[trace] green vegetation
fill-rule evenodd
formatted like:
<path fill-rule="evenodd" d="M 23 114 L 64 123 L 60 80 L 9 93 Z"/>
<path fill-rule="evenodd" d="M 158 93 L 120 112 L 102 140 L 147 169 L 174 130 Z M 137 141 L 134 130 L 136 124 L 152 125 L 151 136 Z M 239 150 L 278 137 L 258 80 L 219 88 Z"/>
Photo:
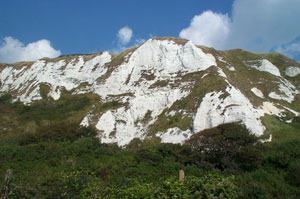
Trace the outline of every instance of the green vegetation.
<path fill-rule="evenodd" d="M 1 165 L 0 170 L 1 182 L 3 182 L 5 171 L 10 168 L 13 172 L 13 178 L 10 195 L 11 198 L 211 198 L 215 197 L 230 198 L 235 198 L 238 194 L 233 175 L 226 175 L 216 171 L 207 171 L 200 169 L 195 165 L 184 165 L 177 159 L 179 158 L 174 152 L 182 150 L 182 145 L 143 143 L 138 147 L 131 145 L 124 149 L 119 148 L 115 145 L 101 144 L 93 135 L 93 130 L 85 127 L 74 128 L 65 133 L 61 132 L 55 133 L 54 129 L 59 126 L 44 126 L 43 128 L 46 133 L 41 133 L 33 139 L 29 139 L 25 137 L 20 138 L 18 144 L 1 144 L 0 149 Z M 184 181 L 177 181 L 178 169 L 184 169 L 188 175 Z M 67 128 L 71 128 L 67 124 Z"/>
<path fill-rule="evenodd" d="M 283 143 L 276 139 L 273 143 L 261 144 L 255 136 L 250 135 L 247 129 L 238 124 L 227 124 L 195 134 L 184 145 L 172 144 L 164 144 L 134 140 L 125 148 L 120 148 L 113 144 L 100 144 L 95 135 L 95 130 L 90 127 L 81 127 L 75 123 L 64 121 L 54 121 L 40 126 L 36 132 L 19 135 L 16 143 L 5 143 L 2 139 L 0 145 L 0 183 L 4 181 L 5 172 L 10 168 L 13 172 L 13 177 L 10 187 L 10 198 L 17 198 L 299 198 L 300 140 L 299 131 L 295 131 L 292 140 L 287 138 Z M 177 179 L 179 169 L 185 170 L 186 177 L 182 182 Z M 300 126 L 299 118 L 295 118 L 291 128 L 295 130 Z"/>
<path fill-rule="evenodd" d="M 100 183 L 96 187 L 94 186 L 87 188 L 88 192 L 83 193 L 87 195 L 82 195 L 82 198 L 125 198 L 132 199 L 149 198 L 147 199 L 156 198 L 212 198 L 237 198 L 238 194 L 237 188 L 232 182 L 234 177 L 225 177 L 216 174 L 212 175 L 211 174 L 201 177 L 187 177 L 184 181 L 180 181 L 175 178 L 169 178 L 165 180 L 160 181 L 157 183 L 137 183 L 130 187 L 125 186 L 121 187 L 101 187 Z"/>
<path fill-rule="evenodd" d="M 249 171 L 257 168 L 260 163 L 261 158 L 261 154 L 259 148 L 261 147 L 257 137 L 255 135 L 249 134 L 249 131 L 245 127 L 238 124 L 232 123 L 234 124 L 224 124 L 219 126 L 215 128 L 205 130 L 199 133 L 193 135 L 185 144 L 189 148 L 190 153 L 185 152 L 185 156 L 187 153 L 191 157 L 189 162 L 196 160 L 192 157 L 201 157 L 201 161 L 194 162 L 200 164 L 205 163 L 215 168 L 222 170 L 233 170 L 235 171 L 240 170 Z"/>
<path fill-rule="evenodd" d="M 11 96 L 7 94 L 0 95 L 0 185 L 2 189 L 6 171 L 11 169 L 13 177 L 10 186 L 10 198 L 131 198 L 231 198 L 299 198 L 300 176 L 300 118 L 295 116 L 290 124 L 284 123 L 275 117 L 269 116 L 264 117 L 263 122 L 268 127 L 267 134 L 273 134 L 273 141 L 269 143 L 261 143 L 258 138 L 250 134 L 244 126 L 235 123 L 223 125 L 194 134 L 184 145 L 153 142 L 153 140 L 143 141 L 135 139 L 125 148 L 121 148 L 114 144 L 101 144 L 96 136 L 96 130 L 91 127 L 83 127 L 78 124 L 95 103 L 94 109 L 99 113 L 125 105 L 117 101 L 101 103 L 101 99 L 92 94 L 78 95 L 72 95 L 64 91 L 62 97 L 56 101 L 51 100 L 45 95 L 43 99 L 34 103 L 30 106 L 25 106 L 19 102 L 11 103 Z M 197 108 L 199 100 L 196 95 L 203 93 L 200 88 L 189 95 L 184 101 L 174 103 L 175 109 L 193 110 L 193 103 Z M 189 123 L 176 114 L 167 121 L 169 125 Z M 185 171 L 186 178 L 182 181 L 178 181 L 178 173 L 181 169 Z M 151 111 L 148 111 L 142 123 L 146 123 L 151 117 Z M 193 77 L 198 78 L 201 74 L 195 73 Z M 222 88 L 223 84 L 216 84 L 217 88 Z M 47 94 L 47 85 L 42 88 Z M 205 78 L 198 83 L 205 84 Z"/>

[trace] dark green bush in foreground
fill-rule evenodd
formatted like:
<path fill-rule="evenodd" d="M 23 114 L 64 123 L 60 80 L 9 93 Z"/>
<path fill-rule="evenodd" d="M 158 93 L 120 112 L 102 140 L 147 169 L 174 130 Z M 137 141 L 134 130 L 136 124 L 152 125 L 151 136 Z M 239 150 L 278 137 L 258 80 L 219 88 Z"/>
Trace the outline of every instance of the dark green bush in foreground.
<path fill-rule="evenodd" d="M 261 155 L 260 144 L 257 137 L 249 133 L 248 129 L 243 126 L 236 123 L 232 123 L 230 124 L 224 124 L 217 127 L 205 130 L 201 132 L 195 134 L 185 143 L 186 151 L 183 151 L 182 154 L 189 163 L 196 163 L 199 165 L 205 165 L 222 170 L 239 170 L 249 171 L 257 168 L 260 163 L 262 158 Z"/>

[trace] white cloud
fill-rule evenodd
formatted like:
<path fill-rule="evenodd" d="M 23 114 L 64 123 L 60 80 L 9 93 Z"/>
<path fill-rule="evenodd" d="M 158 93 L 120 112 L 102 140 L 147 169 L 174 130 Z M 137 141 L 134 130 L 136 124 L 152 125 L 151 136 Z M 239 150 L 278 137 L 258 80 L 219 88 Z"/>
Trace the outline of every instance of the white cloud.
<path fill-rule="evenodd" d="M 189 27 L 185 29 L 182 30 L 179 35 L 181 38 L 185 38 L 191 40 L 195 43 L 200 45 L 211 46 L 218 48 L 222 47 L 222 46 L 224 42 L 227 38 L 230 30 L 230 20 L 228 16 L 226 15 L 215 13 L 211 11 L 205 11 L 200 15 L 196 15 L 192 20 Z"/>
<path fill-rule="evenodd" d="M 211 46 L 219 49 L 242 48 L 248 50 L 262 52 L 270 51 L 275 46 L 279 46 L 290 42 L 300 35 L 300 27 L 296 24 L 300 19 L 300 0 L 235 0 L 232 9 L 231 18 L 229 18 L 227 14 L 220 14 L 210 11 L 206 11 L 199 15 L 196 15 L 192 20 L 188 28 L 183 29 L 178 36 L 192 40 L 196 44 Z M 296 48 L 294 44 L 292 48 Z"/>
<path fill-rule="evenodd" d="M 118 37 L 117 47 L 114 48 L 110 50 L 111 52 L 115 53 L 119 53 L 127 49 L 128 48 L 127 44 L 128 45 L 132 38 L 133 34 L 133 33 L 132 29 L 127 26 L 121 28 L 118 32 L 116 36 Z"/>
<path fill-rule="evenodd" d="M 263 51 L 268 51 L 273 47 L 287 43 L 295 39 L 300 33 L 300 26 L 296 25 L 300 18 L 300 0 L 235 0 L 233 5 L 232 14 L 232 27 L 230 36 L 228 39 L 226 47 L 229 48 L 244 48 L 249 50 L 262 52 Z"/>
<path fill-rule="evenodd" d="M 53 58 L 58 56 L 62 54 L 59 50 L 55 50 L 51 45 L 50 41 L 46 40 L 45 39 L 30 43 L 25 46 L 23 43 L 18 40 L 13 38 L 14 37 L 6 37 L 2 40 L 4 41 L 0 43 L 0 62 L 10 63 L 14 62 L 23 61 L 32 61 L 45 57 Z"/>
<path fill-rule="evenodd" d="M 132 46 L 132 44 L 135 46 L 139 45 L 144 42 L 145 42 L 145 40 L 140 38 L 136 39 L 133 42 L 132 40 L 133 34 L 133 30 L 127 26 L 125 26 L 118 31 L 117 36 L 118 38 L 117 47 L 114 48 L 110 50 L 111 52 L 115 53 L 119 53 L 123 51 Z"/>
<path fill-rule="evenodd" d="M 119 41 L 121 44 L 125 45 L 130 42 L 130 41 L 132 37 L 133 33 L 132 29 L 127 26 L 126 26 L 122 28 L 118 31 L 117 38 L 118 36 Z"/>

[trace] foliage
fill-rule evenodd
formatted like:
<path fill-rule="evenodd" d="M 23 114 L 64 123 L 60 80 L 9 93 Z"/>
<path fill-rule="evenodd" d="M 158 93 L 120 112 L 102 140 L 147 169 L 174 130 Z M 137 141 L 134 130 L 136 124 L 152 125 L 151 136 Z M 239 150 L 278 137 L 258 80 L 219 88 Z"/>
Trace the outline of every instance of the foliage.
<path fill-rule="evenodd" d="M 259 164 L 260 158 L 260 154 L 258 139 L 255 135 L 250 134 L 248 130 L 243 126 L 236 123 L 230 123 L 228 124 L 223 124 L 217 127 L 211 129 L 207 129 L 201 132 L 194 134 L 185 144 L 188 149 L 190 154 L 193 158 L 197 156 L 196 160 L 200 159 L 204 161 L 213 165 L 214 167 L 222 170 L 227 169 L 241 169 L 248 170 L 255 169 Z"/>
<path fill-rule="evenodd" d="M 68 134 L 76 129 L 77 125 L 63 122 L 58 124 L 50 122 L 44 135 L 42 131 L 38 131 L 41 135 L 22 143 L 0 145 L 0 179 L 2 183 L 5 172 L 8 168 L 12 169 L 14 174 L 10 198 L 298 198 L 299 193 L 293 177 L 298 174 L 299 165 L 297 161 L 299 157 L 298 146 L 300 142 L 294 141 L 289 143 L 279 144 L 270 143 L 261 147 L 251 148 L 255 142 L 250 138 L 240 141 L 241 137 L 233 133 L 225 136 L 244 147 L 231 157 L 235 164 L 239 165 L 234 176 L 228 176 L 226 172 L 218 172 L 210 167 L 213 163 L 207 162 L 206 156 L 201 156 L 186 145 L 172 144 L 163 144 L 136 140 L 125 148 L 121 148 L 113 144 L 100 144 L 88 128 L 77 129 L 78 133 Z M 251 163 L 251 158 L 248 162 L 243 158 L 248 157 L 251 150 L 263 150 L 263 160 L 260 168 L 248 170 L 247 165 Z M 185 181 L 177 181 L 177 176 L 180 169 L 185 170 L 186 176 Z M 274 154 L 278 154 L 277 160 L 286 156 L 284 161 L 286 165 L 282 167 L 275 161 Z M 239 127 L 234 125 L 222 127 L 222 132 Z M 246 168 L 241 169 L 242 164 L 246 164 Z M 244 170 L 249 172 L 242 172 Z"/>
<path fill-rule="evenodd" d="M 260 169 L 250 173 L 246 173 L 242 175 L 236 177 L 236 184 L 238 184 L 241 196 L 240 198 L 259 199 L 273 199 L 275 198 L 280 199 L 284 198 L 289 199 L 297 199 L 300 195 L 300 190 L 295 187 L 288 185 L 284 179 L 284 173 L 281 171 L 276 171 L 264 169 Z"/>
<path fill-rule="evenodd" d="M 237 198 L 238 194 L 237 187 L 233 183 L 233 177 L 224 177 L 220 175 L 216 174 L 212 174 L 201 177 L 195 177 L 191 176 L 184 179 L 184 181 L 180 181 L 174 177 L 161 181 L 157 183 L 143 183 L 141 184 L 137 182 L 135 185 L 128 187 L 129 186 L 117 187 L 104 187 L 100 185 L 89 184 L 87 188 L 83 193 L 96 198 L 126 198 L 130 199 L 149 198 L 190 198 L 188 199 L 197 198 L 231 198 L 229 199 Z"/>
<path fill-rule="evenodd" d="M 294 163 L 290 165 L 289 166 L 287 170 L 286 178 L 289 183 L 295 186 L 300 187 L 300 162 L 296 162 L 298 163 Z"/>

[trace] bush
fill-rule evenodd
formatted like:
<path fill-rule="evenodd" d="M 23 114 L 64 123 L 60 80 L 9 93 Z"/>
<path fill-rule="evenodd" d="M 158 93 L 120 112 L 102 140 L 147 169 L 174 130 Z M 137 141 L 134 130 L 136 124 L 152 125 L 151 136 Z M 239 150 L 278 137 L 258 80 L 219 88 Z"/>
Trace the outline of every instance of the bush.
<path fill-rule="evenodd" d="M 224 177 L 220 175 L 216 174 L 211 174 L 201 177 L 193 177 L 193 176 L 185 178 L 184 181 L 179 181 L 175 178 L 169 178 L 156 183 L 142 183 L 136 182 L 136 184 L 132 186 L 128 186 L 118 187 L 112 186 L 104 187 L 97 183 L 90 183 L 85 190 L 83 190 L 84 195 L 89 196 L 92 198 L 112 198 L 137 199 L 146 198 L 150 199 L 159 198 L 183 198 L 181 199 L 206 198 L 210 199 L 217 198 L 224 198 L 233 199 L 238 197 L 238 192 L 236 187 L 233 182 L 234 177 Z"/>
<path fill-rule="evenodd" d="M 300 140 L 299 138 L 297 139 L 293 139 L 293 140 L 280 143 L 271 143 L 271 145 L 268 145 L 264 147 L 264 153 L 266 157 L 265 156 L 264 165 L 262 165 L 266 167 L 266 166 L 278 169 L 287 169 L 291 163 L 299 161 L 300 153 Z"/>
<path fill-rule="evenodd" d="M 85 171 L 73 170 L 74 171 L 70 170 L 72 171 L 62 172 L 60 175 L 61 182 L 60 183 L 60 189 L 61 197 L 64 198 L 69 198 L 78 199 L 82 198 L 81 193 L 88 183 L 88 178 L 93 175 L 92 173 L 92 175 Z"/>
<path fill-rule="evenodd" d="M 202 159 L 202 160 L 212 164 L 214 167 L 222 170 L 227 169 L 235 169 L 239 168 L 247 170 L 250 170 L 257 167 L 260 162 L 260 151 L 258 148 L 259 144 L 258 139 L 255 135 L 250 134 L 248 130 L 245 126 L 240 125 L 236 123 L 230 123 L 221 125 L 215 128 L 208 129 L 198 133 L 194 134 L 190 139 L 185 142 L 185 146 L 190 150 L 191 156 L 199 157 L 197 159 Z"/>
<path fill-rule="evenodd" d="M 282 199 L 298 199 L 300 192 L 297 188 L 290 186 L 285 182 L 283 173 L 276 171 L 269 171 L 260 169 L 259 170 L 236 177 L 236 181 L 235 184 L 238 185 L 238 189 L 241 190 L 241 194 L 240 198 L 259 199 L 271 199 L 275 198 Z"/>
<path fill-rule="evenodd" d="M 291 185 L 298 187 L 300 187 L 300 162 L 296 162 L 298 163 L 294 163 L 289 166 L 287 170 L 286 179 Z"/>
<path fill-rule="evenodd" d="M 141 162 L 148 162 L 152 164 L 154 166 L 159 164 L 163 161 L 163 157 L 158 153 L 154 150 L 142 148 L 143 149 L 138 150 L 137 152 L 136 159 L 138 163 Z"/>

